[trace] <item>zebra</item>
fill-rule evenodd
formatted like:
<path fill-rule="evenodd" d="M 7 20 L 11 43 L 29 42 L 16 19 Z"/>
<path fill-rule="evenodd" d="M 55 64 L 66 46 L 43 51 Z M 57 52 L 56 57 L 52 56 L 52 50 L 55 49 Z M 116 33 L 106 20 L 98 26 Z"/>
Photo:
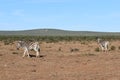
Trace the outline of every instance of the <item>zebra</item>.
<path fill-rule="evenodd" d="M 27 52 L 27 56 L 30 57 L 29 50 L 33 50 L 32 49 L 36 52 L 36 57 L 39 57 L 40 49 L 39 43 L 37 42 L 30 42 L 22 41 L 18 41 L 17 44 L 17 50 L 19 50 L 19 48 L 23 48 L 24 50 L 23 56 L 21 57 L 25 57 L 25 56 Z"/>
<path fill-rule="evenodd" d="M 109 45 L 109 41 L 101 40 L 103 39 L 98 38 L 97 41 L 100 46 L 102 50 L 103 51 L 107 52 L 108 50 Z"/>

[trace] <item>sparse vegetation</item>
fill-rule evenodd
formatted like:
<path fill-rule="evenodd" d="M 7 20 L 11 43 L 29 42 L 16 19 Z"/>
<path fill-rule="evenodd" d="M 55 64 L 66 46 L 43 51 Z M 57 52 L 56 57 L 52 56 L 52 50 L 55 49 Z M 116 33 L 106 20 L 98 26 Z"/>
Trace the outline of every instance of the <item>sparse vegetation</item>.
<path fill-rule="evenodd" d="M 91 53 L 83 53 L 85 54 L 81 54 L 81 56 L 97 56 L 95 54 Z"/>
<path fill-rule="evenodd" d="M 118 48 L 120 51 L 120 46 Z"/>
<path fill-rule="evenodd" d="M 11 35 L 9 36 L 0 36 L 0 41 L 2 41 L 6 44 L 5 45 L 15 42 L 14 41 L 20 40 L 24 40 L 28 41 L 29 40 L 34 39 L 34 41 L 44 41 L 49 43 L 53 42 L 66 41 L 82 41 L 81 44 L 86 44 L 86 40 L 87 42 L 90 41 L 96 41 L 96 36 L 29 36 L 25 35 L 27 36 L 17 35 L 12 35 L 14 36 Z M 108 40 L 106 39 L 111 40 L 117 40 L 115 39 L 119 40 L 120 38 L 120 36 L 101 36 L 99 37 L 103 37 L 101 38 Z"/>
<path fill-rule="evenodd" d="M 0 56 L 3 56 L 3 54 L 0 54 Z"/>
<path fill-rule="evenodd" d="M 95 48 L 96 53 L 97 52 L 101 51 L 100 50 L 99 47 Z"/>
<path fill-rule="evenodd" d="M 59 47 L 58 51 L 62 51 L 61 47 Z"/>
<path fill-rule="evenodd" d="M 54 37 L 42 36 L 15 36 L 11 37 L 10 36 L 6 37 L 2 37 L 4 38 L 0 44 L 1 51 L 0 58 L 2 64 L 0 65 L 1 67 L 1 69 L 4 73 L 4 69 L 2 69 L 3 67 L 7 69 L 7 70 L 11 70 L 13 74 L 9 75 L 12 77 L 15 77 L 16 80 L 19 75 L 19 74 L 24 73 L 27 67 L 27 71 L 31 73 L 33 73 L 30 75 L 31 74 L 26 74 L 27 76 L 31 76 L 35 73 L 38 77 L 36 78 L 44 78 L 44 76 L 49 75 L 49 71 L 48 73 L 47 71 L 55 70 L 53 69 L 56 68 L 57 72 L 50 73 L 50 77 L 53 77 L 50 79 L 58 79 L 53 75 L 55 74 L 59 75 L 58 72 L 61 74 L 62 78 L 60 76 L 60 79 L 64 79 L 66 76 L 66 79 L 70 77 L 70 79 L 72 79 L 76 77 L 76 79 L 82 79 L 81 77 L 85 78 L 86 80 L 89 79 L 90 76 L 88 75 L 87 78 L 84 76 L 88 74 L 90 70 L 92 70 L 94 74 L 92 74 L 92 77 L 96 77 L 93 79 L 97 79 L 96 74 L 97 71 L 97 73 L 101 70 L 103 70 L 102 73 L 100 71 L 100 75 L 104 75 L 101 77 L 105 77 L 104 71 L 106 71 L 107 70 L 102 67 L 106 67 L 106 63 L 105 65 L 104 62 L 109 62 L 109 68 L 113 68 L 113 65 L 115 65 L 115 67 L 120 64 L 118 63 L 119 59 L 119 51 L 111 51 L 106 53 L 102 52 L 97 43 L 95 40 L 95 37 L 91 37 L 93 38 L 89 40 L 89 38 L 82 38 L 81 36 L 77 37 L 65 38 L 68 36 L 64 37 L 58 36 Z M 2 43 L 7 39 L 9 44 L 13 41 L 19 40 L 30 40 L 32 39 L 39 40 L 41 48 L 41 53 L 39 58 L 34 58 L 36 57 L 33 51 L 30 52 L 30 57 L 32 58 L 26 58 L 28 57 L 22 58 L 23 49 L 22 51 L 22 49 L 19 51 L 16 50 L 16 46 L 15 44 L 11 46 L 9 45 L 6 45 L 6 46 Z M 113 75 L 112 78 L 115 75 L 110 72 L 114 73 L 120 69 L 114 69 L 115 70 L 108 70 L 108 74 L 107 76 L 109 80 L 109 74 Z M 117 50 L 119 48 L 120 50 L 119 44 L 116 44 L 120 42 L 120 41 L 114 41 L 114 40 L 110 42 L 116 47 Z M 39 69 L 39 68 L 43 70 L 45 73 L 42 75 L 38 75 L 43 73 L 39 70 Z M 31 78 L 32 80 L 34 77 L 35 76 L 28 78 L 27 77 L 25 78 L 26 80 Z M 71 73 L 71 70 L 72 72 L 74 68 L 75 73 Z M 84 66 L 85 67 L 89 68 L 83 70 Z M 88 73 L 86 73 L 82 75 L 83 72 L 88 72 Z M 46 79 L 44 80 L 49 80 L 49 77 Z M 57 43 L 56 43 L 57 41 L 61 41 Z M 81 42 L 84 42 L 82 45 Z M 16 72 L 19 71 L 20 71 L 20 73 Z M 18 74 L 18 76 L 14 75 L 17 74 Z M 114 74 L 116 75 L 119 73 Z M 24 74 L 23 76 L 20 77 L 24 77 Z M 12 41 L 9 41 L 11 39 Z M 72 40 L 67 40 L 70 39 Z M 95 41 L 91 41 L 92 40 L 93 40 Z M 48 42 L 50 43 L 45 43 Z M 41 64 L 43 65 L 38 65 Z M 14 68 L 15 66 L 15 70 Z"/>
<path fill-rule="evenodd" d="M 18 54 L 18 52 L 12 52 L 12 54 Z"/>
<path fill-rule="evenodd" d="M 82 41 L 81 44 L 83 44 L 83 45 L 87 43 L 84 41 Z"/>
<path fill-rule="evenodd" d="M 70 51 L 73 52 L 78 52 L 80 50 L 77 48 L 73 48 L 75 49 L 71 48 Z"/>
<path fill-rule="evenodd" d="M 9 45 L 10 44 L 8 40 L 4 40 L 3 43 L 4 41 L 4 45 Z"/>
<path fill-rule="evenodd" d="M 3 40 L 5 46 L 6 45 L 13 44 L 13 39 L 5 39 L 7 40 Z"/>
<path fill-rule="evenodd" d="M 115 46 L 111 46 L 111 49 L 109 50 L 116 50 L 116 47 Z"/>
<path fill-rule="evenodd" d="M 36 70 L 34 69 L 32 70 L 30 71 L 32 72 L 36 72 Z"/>

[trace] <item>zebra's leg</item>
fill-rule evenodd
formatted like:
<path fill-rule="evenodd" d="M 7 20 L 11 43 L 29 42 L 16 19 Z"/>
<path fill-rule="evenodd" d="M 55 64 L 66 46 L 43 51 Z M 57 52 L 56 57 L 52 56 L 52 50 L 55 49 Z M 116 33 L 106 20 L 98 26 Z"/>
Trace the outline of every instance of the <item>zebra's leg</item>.
<path fill-rule="evenodd" d="M 22 57 L 25 57 L 26 51 L 26 49 L 25 49 Z"/>
<path fill-rule="evenodd" d="M 105 46 L 105 52 L 108 52 L 108 43 L 106 43 Z"/>
<path fill-rule="evenodd" d="M 104 47 L 101 45 L 100 44 L 102 52 L 104 52 Z"/>
<path fill-rule="evenodd" d="M 36 53 L 36 57 L 39 57 L 39 50 L 38 49 L 34 49 Z"/>
<path fill-rule="evenodd" d="M 26 50 L 28 57 L 29 59 L 30 56 L 28 50 L 29 49 Z"/>
<path fill-rule="evenodd" d="M 37 51 L 36 56 L 37 57 L 41 56 L 39 55 L 39 51 Z"/>
<path fill-rule="evenodd" d="M 33 49 L 36 53 L 36 57 L 39 57 L 39 54 L 40 50 L 37 45 L 36 46 L 35 45 Z"/>
<path fill-rule="evenodd" d="M 106 45 L 105 50 L 105 52 L 108 52 L 108 47 Z"/>

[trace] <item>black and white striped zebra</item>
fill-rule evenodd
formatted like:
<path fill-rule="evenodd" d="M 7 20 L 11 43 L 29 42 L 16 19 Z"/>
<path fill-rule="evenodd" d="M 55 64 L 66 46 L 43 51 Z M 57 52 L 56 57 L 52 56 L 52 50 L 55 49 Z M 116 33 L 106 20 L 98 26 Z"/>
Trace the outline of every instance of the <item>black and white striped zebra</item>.
<path fill-rule="evenodd" d="M 32 49 L 36 52 L 36 57 L 39 57 L 40 49 L 39 43 L 37 42 L 30 42 L 22 41 L 18 41 L 17 44 L 17 48 L 19 51 L 19 48 L 23 48 L 24 50 L 23 56 L 24 58 L 27 53 L 28 57 L 30 57 L 29 50 L 33 50 Z"/>
<path fill-rule="evenodd" d="M 103 39 L 98 38 L 97 40 L 103 52 L 104 50 L 105 52 L 108 51 L 109 45 L 109 41 L 101 40 Z"/>

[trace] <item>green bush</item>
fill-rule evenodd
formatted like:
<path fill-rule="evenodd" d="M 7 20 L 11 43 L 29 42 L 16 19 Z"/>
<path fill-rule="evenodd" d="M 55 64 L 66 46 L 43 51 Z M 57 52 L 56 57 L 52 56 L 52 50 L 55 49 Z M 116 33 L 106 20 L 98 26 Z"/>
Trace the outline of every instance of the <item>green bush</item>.
<path fill-rule="evenodd" d="M 86 41 L 93 41 L 91 40 L 96 41 L 96 36 L 63 36 L 65 35 L 61 36 L 29 36 L 25 35 L 27 36 L 20 35 L 16 35 L 12 36 L 13 35 L 6 36 L 2 36 L 1 34 L 0 39 L 0 41 L 5 41 L 5 43 L 6 45 L 13 42 L 13 41 L 22 40 L 27 40 L 25 41 L 30 40 L 32 40 L 30 39 L 37 41 L 42 41 L 51 42 L 66 41 L 84 41 L 83 43 L 84 45 Z M 98 36 L 101 38 L 107 40 L 120 40 L 120 36 L 113 36 L 107 35 L 109 36 Z"/>

